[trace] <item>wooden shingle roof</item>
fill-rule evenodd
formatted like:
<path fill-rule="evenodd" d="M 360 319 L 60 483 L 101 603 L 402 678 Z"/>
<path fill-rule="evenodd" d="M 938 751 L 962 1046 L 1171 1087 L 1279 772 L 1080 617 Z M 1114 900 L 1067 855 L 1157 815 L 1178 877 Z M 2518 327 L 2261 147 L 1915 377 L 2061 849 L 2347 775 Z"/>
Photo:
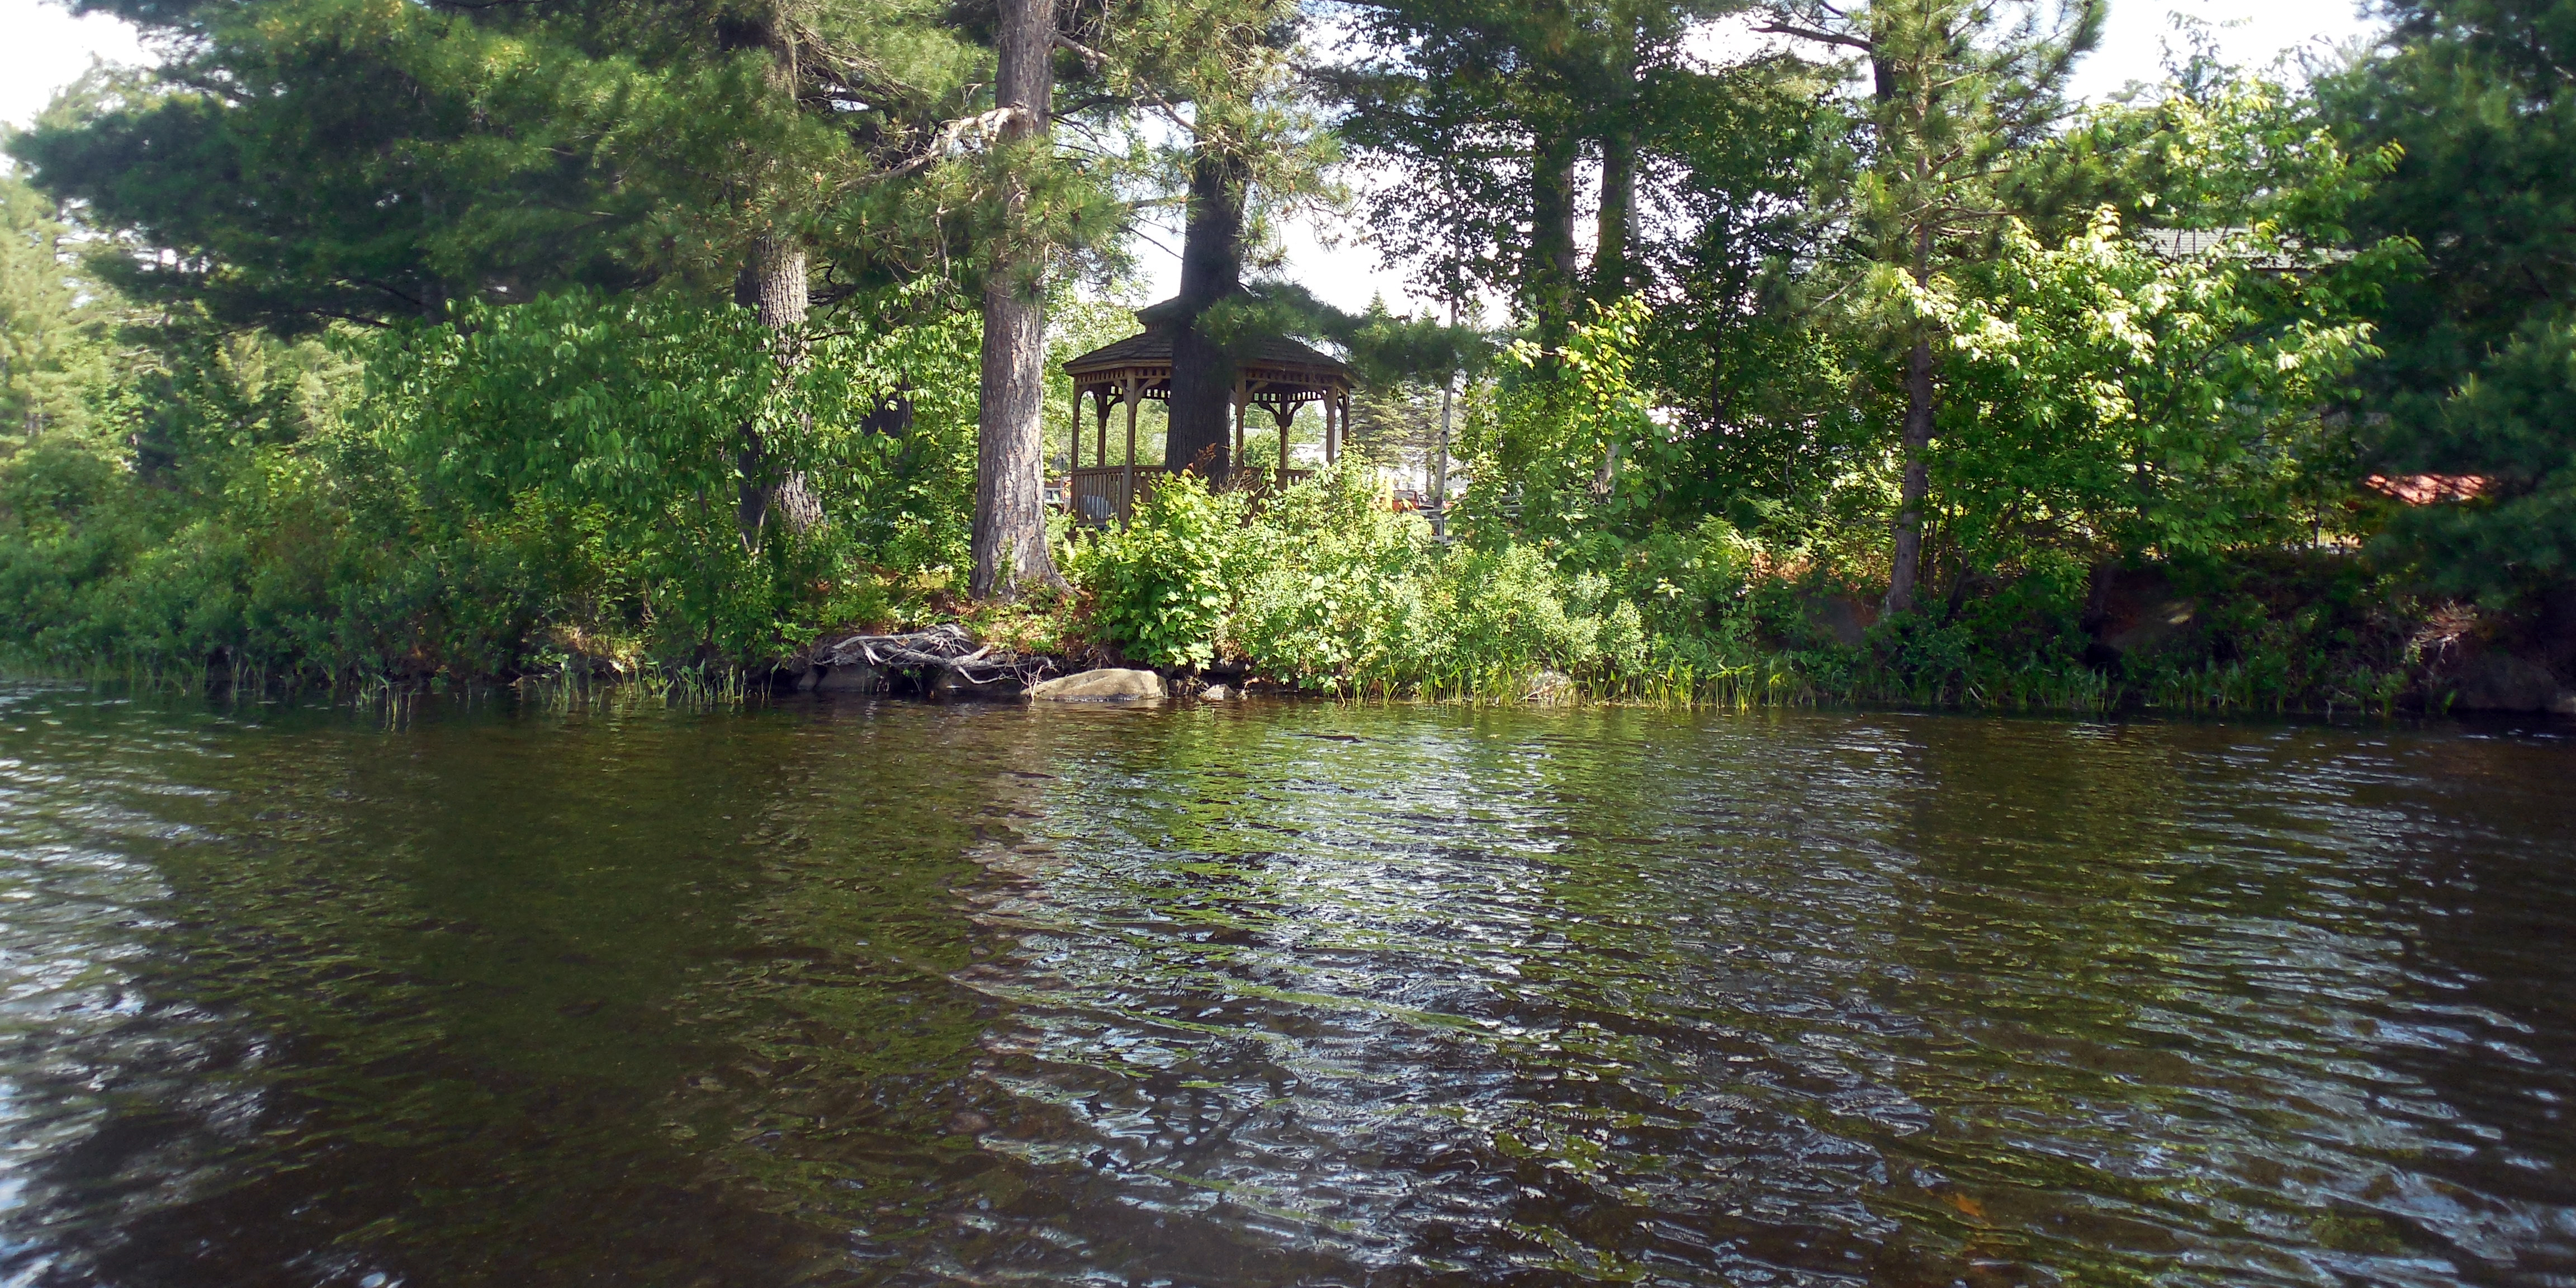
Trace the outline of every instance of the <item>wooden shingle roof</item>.
<path fill-rule="evenodd" d="M 1168 320 L 1167 303 L 1138 311 L 1140 319 L 1155 317 L 1142 332 L 1078 356 L 1064 363 L 1064 370 L 1076 376 L 1134 366 L 1168 366 L 1172 360 L 1176 322 Z M 1341 361 L 1288 337 L 1268 337 L 1257 342 L 1252 352 L 1239 360 L 1240 365 L 1310 373 L 1319 378 L 1338 377 L 1348 383 L 1351 371 Z"/>

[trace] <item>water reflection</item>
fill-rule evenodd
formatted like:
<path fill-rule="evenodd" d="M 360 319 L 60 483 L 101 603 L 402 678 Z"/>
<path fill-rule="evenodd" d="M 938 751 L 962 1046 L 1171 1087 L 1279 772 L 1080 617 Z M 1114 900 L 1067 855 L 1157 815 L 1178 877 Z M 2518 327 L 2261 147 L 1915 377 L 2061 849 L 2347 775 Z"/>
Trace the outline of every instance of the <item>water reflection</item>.
<path fill-rule="evenodd" d="M 326 711 L 213 711 L 25 687 L 0 692 L 0 1278 L 20 1284 L 1097 1283 L 2549 1283 L 2576 1280 L 2576 972 L 2564 947 L 2576 892 L 2568 745 L 2543 739 L 2291 726 L 2125 726 L 1870 715 L 1687 719 L 1643 713 L 1245 707 L 1132 712 L 826 704 L 733 715 L 526 716 L 452 708 L 396 732 Z"/>

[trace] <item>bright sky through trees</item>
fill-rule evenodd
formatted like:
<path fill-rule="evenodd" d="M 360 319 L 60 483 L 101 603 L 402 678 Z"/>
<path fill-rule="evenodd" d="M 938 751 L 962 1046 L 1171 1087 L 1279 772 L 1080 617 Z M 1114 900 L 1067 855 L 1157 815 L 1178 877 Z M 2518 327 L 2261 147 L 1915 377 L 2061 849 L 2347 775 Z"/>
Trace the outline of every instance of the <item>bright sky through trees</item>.
<path fill-rule="evenodd" d="M 2165 44 L 2176 16 L 2209 22 L 2225 54 L 2242 62 L 2261 65 L 2285 50 L 2327 51 L 2365 35 L 2374 25 L 2359 15 L 2353 0 L 2277 0 L 2250 7 L 2242 0 L 2123 0 L 2114 4 L 2103 44 L 2078 72 L 2077 87 L 2087 98 L 2109 95 L 2132 82 L 2158 76 Z M 25 125 L 59 88 L 85 71 L 93 57 L 132 63 L 146 57 L 131 27 L 105 15 L 77 19 L 60 6 L 39 0 L 0 0 L 0 122 Z M 1353 242 L 1327 248 L 1315 227 L 1302 223 L 1287 228 L 1290 274 L 1328 302 L 1356 310 L 1381 292 L 1398 309 L 1419 307 L 1400 272 L 1382 268 L 1372 248 Z M 1177 280 L 1178 230 L 1163 230 L 1139 248 L 1139 262 L 1157 299 L 1171 293 Z"/>
<path fill-rule="evenodd" d="M 93 57 L 123 64 L 146 59 L 133 27 L 105 14 L 78 18 L 60 6 L 31 0 L 0 0 L 0 123 L 24 127 L 62 87 L 86 71 Z"/>
<path fill-rule="evenodd" d="M 2132 82 L 2158 79 L 2176 18 L 2208 23 L 2224 55 L 2243 64 L 2261 66 L 2288 51 L 2314 51 L 2322 57 L 2374 30 L 2377 24 L 2362 17 L 2354 0 L 2275 0 L 2253 7 L 2244 0 L 2115 0 L 2102 43 L 2078 70 L 2074 88 L 2087 99 L 2114 95 Z M 1384 268 L 1371 248 L 1352 242 L 1328 248 L 1314 226 L 1300 222 L 1285 229 L 1291 275 L 1322 299 L 1344 308 L 1359 309 L 1380 293 L 1400 312 L 1427 306 L 1408 287 L 1403 271 Z M 1157 298 L 1169 294 L 1177 278 L 1177 229 L 1158 233 L 1137 252 Z"/>

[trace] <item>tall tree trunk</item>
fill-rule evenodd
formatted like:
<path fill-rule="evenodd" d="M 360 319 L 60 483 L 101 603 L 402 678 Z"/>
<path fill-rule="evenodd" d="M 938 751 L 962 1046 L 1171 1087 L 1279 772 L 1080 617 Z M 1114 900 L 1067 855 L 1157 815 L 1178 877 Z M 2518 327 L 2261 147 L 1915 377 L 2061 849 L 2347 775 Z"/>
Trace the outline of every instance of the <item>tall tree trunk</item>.
<path fill-rule="evenodd" d="M 1241 290 L 1246 172 L 1239 159 L 1203 148 L 1194 156 L 1176 312 L 1169 324 L 1174 327 L 1173 372 L 1169 397 L 1165 465 L 1170 469 L 1197 468 L 1220 480 L 1229 465 L 1235 357 L 1206 332 L 1200 319 L 1209 307 Z"/>
<path fill-rule="evenodd" d="M 1027 183 L 1016 174 L 1006 180 L 1004 234 L 984 289 L 979 404 L 977 489 L 972 534 L 972 594 L 1010 598 L 1031 583 L 1062 586 L 1047 540 L 1044 505 L 1044 251 L 1026 242 Z M 1051 102 L 1051 52 L 1055 31 L 1053 0 L 1000 0 L 996 105 L 1014 113 L 998 133 L 1004 145 L 1046 136 Z"/>
<path fill-rule="evenodd" d="M 1906 404 L 1901 427 L 1903 465 L 1899 510 L 1894 522 L 1890 585 L 1882 610 L 1889 616 L 1913 611 L 1920 578 L 1924 503 L 1928 490 L 1928 455 L 1935 415 L 1932 338 L 1918 321 L 1916 335 L 1907 352 L 1904 384 Z M 1920 66 L 1912 67 L 1911 86 L 1900 84 L 1899 68 L 1886 55 L 1882 33 L 1874 31 L 1870 50 L 1875 98 L 1879 105 L 1881 143 L 1886 144 L 1886 121 L 1893 106 L 1904 101 L 1911 109 L 1904 137 L 1914 144 L 1913 168 L 1918 185 L 1930 177 L 1930 160 L 1923 152 L 1923 129 L 1930 118 L 1931 88 Z M 1934 227 L 1927 219 L 1908 230 L 1909 270 L 1919 290 L 1928 287 L 1932 266 Z"/>
<path fill-rule="evenodd" d="M 1635 124 L 1639 33 L 1632 28 L 1616 51 L 1610 72 L 1613 97 L 1599 141 L 1602 153 L 1601 194 L 1597 216 L 1592 298 L 1605 304 L 1626 295 L 1632 282 L 1631 243 L 1635 217 L 1638 149 Z"/>
<path fill-rule="evenodd" d="M 737 303 L 755 310 L 759 323 L 772 332 L 772 355 L 789 379 L 806 359 L 803 329 L 810 305 L 807 252 L 792 238 L 767 233 L 755 239 L 736 287 Z M 758 550 L 768 514 L 774 507 L 791 532 L 802 534 L 822 523 L 822 503 L 804 472 L 780 469 L 775 452 L 756 420 L 741 423 L 737 448 L 739 532 L 746 550 Z"/>
<path fill-rule="evenodd" d="M 1542 348 L 1553 351 L 1562 345 L 1571 327 L 1573 306 L 1579 290 L 1575 229 L 1577 218 L 1576 170 L 1580 143 L 1570 131 L 1560 130 L 1540 137 L 1533 154 L 1531 262 L 1529 266 L 1530 303 Z"/>
<path fill-rule="evenodd" d="M 1890 615 L 1909 612 L 1914 608 L 1921 560 L 1924 503 L 1928 493 L 1928 452 L 1933 433 L 1936 404 L 1931 339 L 1919 336 L 1908 352 L 1905 380 L 1906 406 L 1903 423 L 1904 462 L 1899 511 L 1895 523 L 1891 583 L 1883 608 Z"/>
<path fill-rule="evenodd" d="M 1623 127 L 1608 133 L 1603 140 L 1602 196 L 1598 215 L 1594 275 L 1594 298 L 1605 303 L 1626 295 L 1634 278 L 1630 248 L 1635 206 L 1637 149 L 1633 135 Z"/>

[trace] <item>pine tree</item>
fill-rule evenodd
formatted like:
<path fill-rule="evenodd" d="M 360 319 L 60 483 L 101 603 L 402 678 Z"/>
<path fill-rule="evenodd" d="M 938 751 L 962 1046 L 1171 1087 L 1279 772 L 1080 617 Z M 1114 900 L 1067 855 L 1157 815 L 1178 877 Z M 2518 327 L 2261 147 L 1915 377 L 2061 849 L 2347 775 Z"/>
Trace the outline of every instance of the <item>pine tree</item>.
<path fill-rule="evenodd" d="M 71 232 L 51 201 L 16 175 L 0 171 L 0 444 L 28 445 L 45 438 L 77 434 L 86 428 L 91 397 L 104 386 L 106 373 L 105 300 L 95 283 L 86 282 L 71 241 Z"/>
<path fill-rule="evenodd" d="M 1246 257 L 1260 239 L 1267 213 L 1315 194 L 1330 151 L 1296 83 L 1302 15 L 1291 0 L 1116 0 L 1088 20 L 1082 45 L 1100 99 L 1167 140 L 1148 152 L 1157 173 L 1145 177 L 1146 190 L 1169 190 L 1182 209 L 1183 237 L 1178 291 L 1145 321 L 1170 333 L 1175 347 L 1166 441 L 1167 469 L 1202 468 L 1220 476 L 1230 465 L 1236 360 L 1251 331 L 1236 324 L 1245 298 Z"/>
<path fill-rule="evenodd" d="M 187 54 L 158 75 L 90 85 L 13 148 L 50 193 L 82 202 L 86 218 L 157 254 L 108 261 L 135 296 L 201 304 L 215 320 L 296 333 L 335 320 L 441 319 L 455 300 L 522 301 L 566 285 L 674 288 L 718 300 L 725 286 L 771 330 L 773 359 L 791 369 L 803 363 L 808 309 L 822 280 L 826 299 L 912 270 L 920 220 L 897 209 L 910 185 L 990 124 L 975 108 L 980 52 L 968 33 L 928 0 L 850 0 L 814 5 L 578 0 L 378 6 L 355 0 L 248 0 L 240 5 L 98 0 L 93 4 L 178 38 Z M 822 521 L 821 501 L 803 474 L 752 421 L 741 426 L 738 514 L 744 544 L 756 547 L 773 513 L 797 531 Z"/>
<path fill-rule="evenodd" d="M 1543 0 L 1538 4 L 1448 0 L 1380 0 L 1355 7 L 1362 55 L 1325 78 L 1346 111 L 1339 128 L 1357 152 L 1403 170 L 1406 179 L 1378 195 L 1373 229 L 1391 256 L 1417 264 L 1436 293 L 1458 299 L 1481 287 L 1498 287 L 1512 295 L 1543 348 L 1554 349 L 1587 300 L 1606 304 L 1642 284 L 1637 246 L 1639 178 L 1672 134 L 1688 126 L 1681 114 L 1706 76 L 1686 57 L 1685 40 L 1698 22 L 1742 6 L 1731 0 Z M 1586 160 L 1600 176 L 1592 263 L 1582 263 L 1578 232 Z"/>
<path fill-rule="evenodd" d="M 1050 249 L 1033 214 L 1025 172 L 1006 169 L 1000 178 L 1000 231 L 984 284 L 977 488 L 973 522 L 971 588 L 977 596 L 1012 598 L 1027 586 L 1062 585 L 1046 535 L 1044 501 L 1044 293 Z M 1003 146 L 1032 151 L 1045 145 L 1052 114 L 1052 57 L 1058 33 L 1053 0 L 1001 0 L 998 22 L 995 108 L 1008 116 L 999 133 Z M 1040 164 L 1023 157 L 1023 168 Z"/>
<path fill-rule="evenodd" d="M 2424 257 L 2421 270 L 2388 283 L 2378 336 L 2387 356 L 2364 373 L 2386 427 L 2374 446 L 2384 469 L 2476 476 L 2485 492 L 2475 500 L 2409 510 L 2388 534 L 2395 550 L 2419 561 L 2438 586 L 2504 601 L 2576 577 L 2576 313 L 2566 302 L 2576 296 L 2576 100 L 2564 71 L 2576 51 L 2576 0 L 2404 0 L 2391 6 L 2397 21 L 2384 53 L 2323 89 L 2355 151 L 2395 145 L 2403 156 L 2355 213 L 2356 233 L 2410 237 Z"/>
<path fill-rule="evenodd" d="M 2098 41 L 2105 0 L 2021 4 L 2011 15 L 1988 0 L 1878 0 L 1851 10 L 1810 0 L 1776 7 L 1764 28 L 1859 58 L 1869 76 L 1869 93 L 1857 116 L 1865 167 L 1850 197 L 1852 257 L 1865 268 L 1870 293 L 1902 356 L 1901 483 L 1885 609 L 1892 614 L 1912 611 L 1921 572 L 1924 506 L 1929 492 L 1929 457 L 1938 408 L 1936 349 L 1941 337 L 1933 281 L 1949 265 L 1990 245 L 2004 214 L 1998 191 L 2015 158 L 2065 115 L 2064 88 L 2075 60 Z"/>

